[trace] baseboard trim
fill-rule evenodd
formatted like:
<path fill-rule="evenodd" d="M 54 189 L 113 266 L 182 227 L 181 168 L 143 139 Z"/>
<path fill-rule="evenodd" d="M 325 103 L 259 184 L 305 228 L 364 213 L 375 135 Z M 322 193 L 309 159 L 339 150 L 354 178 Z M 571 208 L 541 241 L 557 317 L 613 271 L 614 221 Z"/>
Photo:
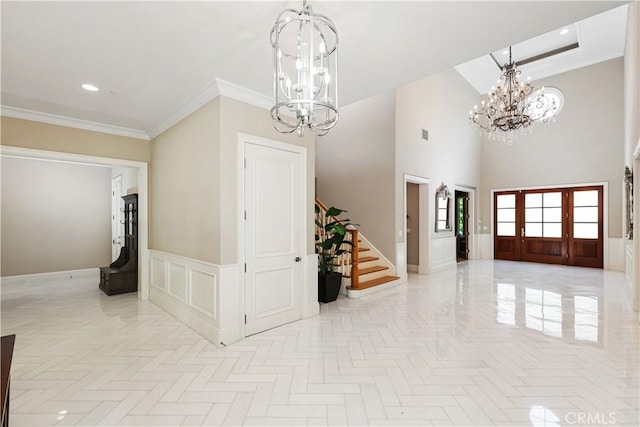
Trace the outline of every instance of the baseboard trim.
<path fill-rule="evenodd" d="M 174 296 L 170 294 L 151 287 L 150 296 L 150 300 L 169 314 L 181 321 L 187 327 L 192 329 L 215 345 L 219 345 L 219 339 L 220 333 L 210 318 L 187 305 Z"/>
<path fill-rule="evenodd" d="M 407 264 L 407 271 L 409 272 L 418 273 L 419 271 L 419 265 Z"/>
<path fill-rule="evenodd" d="M 17 284 L 36 281 L 59 280 L 66 279 L 71 280 L 79 278 L 95 278 L 97 286 L 99 279 L 99 268 L 89 268 L 87 269 L 70 270 L 62 271 L 30 274 L 10 276 L 4 276 L 0 278 L 1 283 L 4 285 Z"/>
<path fill-rule="evenodd" d="M 431 266 L 429 274 L 433 274 L 439 272 L 453 268 L 457 267 L 457 262 L 455 258 L 452 258 L 447 260 L 439 262 L 436 264 Z"/>

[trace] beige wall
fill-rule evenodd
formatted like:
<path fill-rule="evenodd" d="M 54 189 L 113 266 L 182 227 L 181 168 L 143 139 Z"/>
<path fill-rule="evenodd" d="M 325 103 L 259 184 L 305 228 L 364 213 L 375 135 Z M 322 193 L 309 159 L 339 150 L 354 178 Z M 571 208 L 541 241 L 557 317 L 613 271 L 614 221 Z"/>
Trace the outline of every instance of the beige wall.
<path fill-rule="evenodd" d="M 298 137 L 296 133 L 290 134 L 281 134 L 274 130 L 269 111 L 246 103 L 222 96 L 220 100 L 220 115 L 221 131 L 220 136 L 221 162 L 219 174 L 220 178 L 220 201 L 221 205 L 219 250 L 221 264 L 232 264 L 238 262 L 238 225 L 237 221 L 240 216 L 238 209 L 238 167 L 239 163 L 238 154 L 238 132 L 269 139 L 307 147 L 307 198 L 306 202 L 307 210 L 307 254 L 314 254 L 314 198 L 313 191 L 315 171 L 315 158 L 314 154 L 315 138 L 307 129 L 303 138 Z"/>
<path fill-rule="evenodd" d="M 328 135 L 318 138 L 316 149 L 316 169 L 318 197 L 328 206 L 334 206 L 349 211 L 344 217 L 359 225 L 360 231 L 379 251 L 395 264 L 394 209 L 394 179 L 395 101 L 395 94 L 393 90 L 341 108 L 338 122 Z"/>
<path fill-rule="evenodd" d="M 537 125 L 532 134 L 519 137 L 511 146 L 482 138 L 482 163 L 483 173 L 481 219 L 484 233 L 491 229 L 490 190 L 497 189 L 598 182 L 609 182 L 609 222 L 608 227 L 609 237 L 622 237 L 622 183 L 624 167 L 623 60 L 619 58 L 534 82 L 534 86 L 555 86 L 562 90 L 565 96 L 565 104 L 556 121 L 546 129 Z"/>
<path fill-rule="evenodd" d="M 431 180 L 429 202 L 435 200 L 435 189 L 443 182 L 453 191 L 455 185 L 476 188 L 480 187 L 480 138 L 478 133 L 469 126 L 467 115 L 469 107 L 477 103 L 478 94 L 456 71 L 452 69 L 400 87 L 396 90 L 396 231 L 399 243 L 405 241 L 403 210 L 404 206 L 403 196 L 404 174 L 408 174 Z M 453 237 L 453 231 L 445 233 L 433 233 L 431 238 Z M 433 208 L 429 214 L 429 229 L 431 229 L 435 219 Z M 429 141 L 422 139 L 422 128 L 429 131 Z"/>
<path fill-rule="evenodd" d="M 17 158 L 1 156 L 1 219 L 1 275 L 7 276 L 101 267 L 110 263 L 111 253 L 111 224 L 110 220 L 111 204 L 111 172 L 109 167 L 89 166 L 69 163 Z"/>
<path fill-rule="evenodd" d="M 238 161 L 238 132 L 274 140 L 287 142 L 308 147 L 308 189 L 307 210 L 309 223 L 307 253 L 313 254 L 313 196 L 314 156 L 313 151 L 314 137 L 307 133 L 303 139 L 294 135 L 283 135 L 274 130 L 267 110 L 225 97 L 218 97 L 156 138 L 152 142 L 150 198 L 150 248 L 220 265 L 238 263 Z"/>
<path fill-rule="evenodd" d="M 216 98 L 154 139 L 151 144 L 150 191 L 150 248 L 216 264 L 220 263 L 220 109 L 219 98 Z"/>
<path fill-rule="evenodd" d="M 418 239 L 420 228 L 419 217 L 419 185 L 411 183 L 407 183 L 406 193 L 407 197 L 407 264 L 412 265 L 419 265 L 419 239 Z"/>
<path fill-rule="evenodd" d="M 90 131 L 6 117 L 1 117 L 1 144 L 11 146 L 41 150 L 54 151 L 102 157 L 149 162 L 150 157 L 150 142 L 143 140 Z"/>

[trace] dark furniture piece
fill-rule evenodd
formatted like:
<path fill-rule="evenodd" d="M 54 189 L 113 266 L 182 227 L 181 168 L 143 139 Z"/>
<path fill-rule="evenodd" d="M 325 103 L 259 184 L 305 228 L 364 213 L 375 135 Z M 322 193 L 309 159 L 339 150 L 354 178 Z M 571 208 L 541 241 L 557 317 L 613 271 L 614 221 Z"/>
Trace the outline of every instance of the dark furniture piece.
<path fill-rule="evenodd" d="M 113 295 L 137 291 L 138 265 L 138 194 L 123 196 L 124 205 L 125 244 L 122 248 L 119 257 L 107 267 L 100 267 L 100 281 L 99 288 L 108 295 Z"/>
<path fill-rule="evenodd" d="M 1 337 L 0 347 L 1 351 L 1 406 L 0 411 L 2 418 L 2 427 L 9 427 L 9 415 L 10 393 L 10 374 L 13 352 L 15 341 L 15 334 Z"/>

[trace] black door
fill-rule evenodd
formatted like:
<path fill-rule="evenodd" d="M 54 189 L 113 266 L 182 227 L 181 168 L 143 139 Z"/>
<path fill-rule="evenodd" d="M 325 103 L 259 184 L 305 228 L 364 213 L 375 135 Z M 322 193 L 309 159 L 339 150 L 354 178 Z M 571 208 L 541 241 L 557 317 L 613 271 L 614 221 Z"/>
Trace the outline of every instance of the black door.
<path fill-rule="evenodd" d="M 468 237 L 469 239 L 468 224 L 469 215 L 468 212 L 468 202 L 469 198 L 467 192 L 455 190 L 455 214 L 456 252 L 458 262 L 464 261 L 468 259 Z"/>

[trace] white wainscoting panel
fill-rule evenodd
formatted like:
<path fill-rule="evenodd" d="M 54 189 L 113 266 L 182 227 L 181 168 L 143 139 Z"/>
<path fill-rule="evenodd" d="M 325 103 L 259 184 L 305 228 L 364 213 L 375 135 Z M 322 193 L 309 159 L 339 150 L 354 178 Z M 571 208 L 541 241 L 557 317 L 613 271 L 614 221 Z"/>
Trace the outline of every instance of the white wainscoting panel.
<path fill-rule="evenodd" d="M 608 270 L 624 271 L 625 265 L 625 239 L 621 238 L 608 238 L 608 255 L 604 262 L 604 268 Z M 605 249 L 605 255 L 607 252 Z"/>
<path fill-rule="evenodd" d="M 494 255 L 493 247 L 494 241 L 492 234 L 476 234 L 476 237 L 478 244 L 479 257 L 475 259 L 493 259 Z"/>
<path fill-rule="evenodd" d="M 149 299 L 216 345 L 233 343 L 243 338 L 241 327 L 243 323 L 241 308 L 237 264 L 221 266 L 150 249 L 151 290 Z"/>
<path fill-rule="evenodd" d="M 430 273 L 432 273 L 456 266 L 456 240 L 455 236 L 450 236 L 450 237 L 434 239 L 431 240 L 430 257 Z"/>
<path fill-rule="evenodd" d="M 216 318 L 217 300 L 217 278 L 215 274 L 204 271 L 191 268 L 189 272 L 189 279 L 190 289 L 189 302 L 190 306 L 197 310 L 214 319 Z"/>
<path fill-rule="evenodd" d="M 177 298 L 183 302 L 187 302 L 187 266 L 174 262 L 169 262 L 169 273 L 168 292 L 173 296 Z"/>
<path fill-rule="evenodd" d="M 152 256 L 150 266 L 151 264 L 151 286 L 166 291 L 167 275 L 166 271 L 167 265 L 166 261 L 164 259 L 158 258 Z"/>

